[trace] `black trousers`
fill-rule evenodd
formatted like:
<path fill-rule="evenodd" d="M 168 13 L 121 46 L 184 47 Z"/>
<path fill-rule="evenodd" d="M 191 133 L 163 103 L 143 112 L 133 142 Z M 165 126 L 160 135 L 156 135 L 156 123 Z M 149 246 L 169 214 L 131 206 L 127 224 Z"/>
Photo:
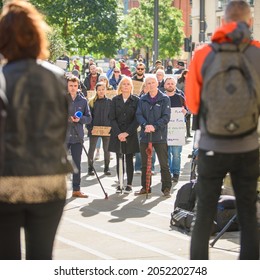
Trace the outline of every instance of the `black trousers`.
<path fill-rule="evenodd" d="M 17 260 L 21 259 L 21 254 L 20 231 L 23 226 L 25 232 L 26 260 L 51 260 L 52 256 L 53 246 L 56 233 L 62 214 L 65 201 L 63 200 L 56 201 L 47 203 L 27 204 L 23 203 L 17 204 L 12 204 L 0 202 L 0 260 Z"/>
<path fill-rule="evenodd" d="M 168 159 L 168 148 L 166 143 L 153 143 L 153 146 L 159 161 L 160 167 L 161 177 L 161 181 L 162 185 L 161 189 L 163 192 L 166 188 L 171 189 L 172 184 L 171 180 L 171 176 L 169 168 Z M 147 162 L 147 158 L 146 149 L 148 145 L 148 143 L 140 143 L 140 147 L 142 166 L 141 184 L 144 189 L 146 186 L 146 178 Z M 152 182 L 152 177 L 151 179 L 151 184 Z"/>
<path fill-rule="evenodd" d="M 233 187 L 236 198 L 237 213 L 241 232 L 240 243 L 241 245 L 239 258 L 244 260 L 259 259 L 259 234 L 257 226 L 256 210 L 257 192 L 257 181 L 259 174 L 259 149 L 245 153 L 228 154 L 216 153 L 207 155 L 207 151 L 199 150 L 198 161 L 198 180 L 196 186 L 197 201 L 196 210 L 196 217 L 194 226 L 192 230 L 190 258 L 198 260 L 208 259 L 209 244 L 209 240 L 214 218 L 217 210 L 217 205 L 225 175 L 230 172 Z"/>

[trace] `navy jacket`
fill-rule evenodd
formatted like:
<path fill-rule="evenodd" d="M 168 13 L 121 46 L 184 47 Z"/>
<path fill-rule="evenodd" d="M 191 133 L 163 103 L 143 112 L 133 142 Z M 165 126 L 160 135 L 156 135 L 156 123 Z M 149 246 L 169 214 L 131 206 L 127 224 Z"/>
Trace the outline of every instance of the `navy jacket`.
<path fill-rule="evenodd" d="M 71 94 L 68 94 L 69 106 L 69 116 L 74 116 L 74 114 L 78 111 L 82 111 L 83 115 L 78 123 L 71 122 L 69 118 L 69 126 L 67 136 L 67 143 L 73 144 L 77 143 L 81 143 L 84 137 L 83 123 L 84 124 L 88 124 L 90 123 L 92 119 L 88 103 L 86 99 L 79 94 L 77 95 L 74 101 L 72 99 L 70 95 Z M 75 130 L 76 128 L 77 132 Z M 79 134 L 80 138 L 78 136 Z"/>
<path fill-rule="evenodd" d="M 141 97 L 139 101 L 137 110 L 136 115 L 138 123 L 141 125 L 140 142 L 147 143 L 149 139 L 148 140 L 148 136 L 144 131 L 146 125 L 152 125 L 155 127 L 155 131 L 152 135 L 152 143 L 167 143 L 167 125 L 170 120 L 171 111 L 170 106 L 170 101 L 169 97 L 165 94 L 158 90 L 157 99 L 154 104 L 151 102 L 150 95 L 146 94 Z"/>

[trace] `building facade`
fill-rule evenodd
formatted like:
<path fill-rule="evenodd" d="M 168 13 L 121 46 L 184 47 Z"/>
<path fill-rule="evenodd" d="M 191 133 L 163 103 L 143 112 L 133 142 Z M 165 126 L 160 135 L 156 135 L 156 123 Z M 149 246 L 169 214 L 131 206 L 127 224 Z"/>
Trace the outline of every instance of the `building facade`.
<path fill-rule="evenodd" d="M 191 9 L 192 31 L 192 39 L 195 44 L 198 44 L 202 42 L 207 42 L 211 40 L 211 37 L 217 27 L 221 26 L 222 19 L 224 15 L 224 11 L 226 6 L 230 0 L 216 0 L 212 1 L 200 0 L 191 1 L 192 5 Z M 246 0 L 250 4 L 253 17 L 253 21 L 252 34 L 255 40 L 260 40 L 260 0 Z M 202 21 L 205 20 L 204 25 L 204 29 Z M 205 15 L 204 19 L 200 16 Z"/>

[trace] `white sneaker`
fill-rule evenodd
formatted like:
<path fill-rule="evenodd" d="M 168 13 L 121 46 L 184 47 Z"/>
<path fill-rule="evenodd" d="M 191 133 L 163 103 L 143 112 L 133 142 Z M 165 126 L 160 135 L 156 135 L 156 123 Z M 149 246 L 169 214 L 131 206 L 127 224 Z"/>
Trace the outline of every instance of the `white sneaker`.
<path fill-rule="evenodd" d="M 140 170 L 136 170 L 135 173 L 136 174 L 141 174 L 141 171 Z"/>

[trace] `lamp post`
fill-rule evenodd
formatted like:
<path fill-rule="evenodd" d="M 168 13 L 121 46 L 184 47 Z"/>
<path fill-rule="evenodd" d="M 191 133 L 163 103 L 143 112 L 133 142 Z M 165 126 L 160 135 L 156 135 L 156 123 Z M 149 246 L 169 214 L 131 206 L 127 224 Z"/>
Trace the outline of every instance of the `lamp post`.
<path fill-rule="evenodd" d="M 205 0 L 200 0 L 200 29 L 199 38 L 199 42 L 205 42 L 205 31 L 206 27 L 205 18 Z"/>
<path fill-rule="evenodd" d="M 153 66 L 155 66 L 155 63 L 158 58 L 158 48 L 159 50 L 158 43 L 158 24 L 159 4 L 159 0 L 154 0 L 154 35 L 153 52 Z"/>

